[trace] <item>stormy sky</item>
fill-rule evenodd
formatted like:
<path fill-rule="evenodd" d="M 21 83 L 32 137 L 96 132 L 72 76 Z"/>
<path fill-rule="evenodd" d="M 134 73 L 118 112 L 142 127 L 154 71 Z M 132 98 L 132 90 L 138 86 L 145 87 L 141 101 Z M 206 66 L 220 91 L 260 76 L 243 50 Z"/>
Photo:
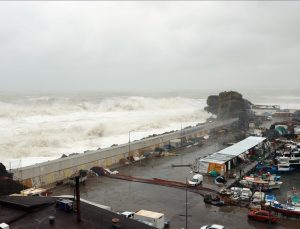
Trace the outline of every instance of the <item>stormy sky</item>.
<path fill-rule="evenodd" d="M 300 68 L 300 2 L 271 1 L 259 2 L 248 1 L 218 2 L 157 2 L 70 2 L 0 2 L 0 91 L 132 91 L 224 89 L 300 88 L 299 72 Z"/>

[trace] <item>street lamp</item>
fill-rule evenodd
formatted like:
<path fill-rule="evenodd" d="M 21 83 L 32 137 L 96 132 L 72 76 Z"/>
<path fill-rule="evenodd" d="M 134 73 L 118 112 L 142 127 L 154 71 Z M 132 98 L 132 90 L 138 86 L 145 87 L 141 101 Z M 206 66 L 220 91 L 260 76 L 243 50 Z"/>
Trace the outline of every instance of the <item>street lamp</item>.
<path fill-rule="evenodd" d="M 183 143 L 182 136 L 182 123 L 181 123 L 180 136 L 180 145 L 182 148 Z"/>
<path fill-rule="evenodd" d="M 130 130 L 129 133 L 129 145 L 128 154 L 128 158 L 130 155 L 130 145 L 131 141 L 130 137 L 132 130 Z"/>
<path fill-rule="evenodd" d="M 134 130 L 130 130 L 129 133 L 129 137 L 128 135 L 129 139 L 128 150 L 128 158 L 130 155 L 131 147 L 130 149 L 131 145 L 131 132 L 136 131 Z M 141 165 L 141 158 L 139 160 Z"/>

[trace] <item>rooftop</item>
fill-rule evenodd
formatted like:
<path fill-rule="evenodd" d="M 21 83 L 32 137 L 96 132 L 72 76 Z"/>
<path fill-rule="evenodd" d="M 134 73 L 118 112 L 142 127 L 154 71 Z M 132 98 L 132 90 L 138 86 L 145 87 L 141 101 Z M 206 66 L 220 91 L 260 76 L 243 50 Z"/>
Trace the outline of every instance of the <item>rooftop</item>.
<path fill-rule="evenodd" d="M 12 227 L 20 229 L 35 228 L 51 228 L 58 229 L 73 228 L 77 229 L 84 228 L 96 228 L 109 229 L 113 228 L 112 219 L 118 218 L 122 229 L 153 229 L 153 227 L 131 219 L 127 219 L 126 217 L 84 202 L 80 202 L 81 208 L 81 221 L 77 222 L 77 214 L 72 211 L 71 212 L 67 212 L 55 207 L 55 202 L 58 198 L 35 197 L 21 196 L 19 197 L 13 196 L 0 197 L 0 205 L 1 209 L 0 214 L 0 222 L 6 223 Z M 55 219 L 55 224 L 49 224 L 49 217 L 54 215 Z"/>
<path fill-rule="evenodd" d="M 135 213 L 136 215 L 145 216 L 150 218 L 154 218 L 157 219 L 163 216 L 164 214 L 156 212 L 145 210 L 141 210 Z"/>
<path fill-rule="evenodd" d="M 264 141 L 266 138 L 262 137 L 257 137 L 251 136 L 235 144 L 217 152 L 204 158 L 200 159 L 200 161 L 214 163 L 218 163 L 222 164 L 238 156 L 252 148 L 256 146 L 260 143 Z"/>

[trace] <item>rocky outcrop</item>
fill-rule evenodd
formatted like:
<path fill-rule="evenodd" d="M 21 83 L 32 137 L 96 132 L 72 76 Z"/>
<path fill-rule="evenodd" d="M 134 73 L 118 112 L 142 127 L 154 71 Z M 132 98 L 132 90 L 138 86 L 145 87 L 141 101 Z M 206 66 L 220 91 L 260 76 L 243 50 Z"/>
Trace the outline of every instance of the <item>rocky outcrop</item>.
<path fill-rule="evenodd" d="M 9 173 L 7 171 L 5 166 L 1 163 L 0 164 L 0 177 L 4 177 L 8 176 Z"/>
<path fill-rule="evenodd" d="M 8 195 L 16 193 L 20 193 L 21 190 L 26 189 L 26 187 L 20 183 L 11 179 L 3 179 L 1 180 L 0 181 L 0 195 Z"/>
<path fill-rule="evenodd" d="M 208 107 L 205 107 L 205 110 L 213 114 L 217 115 L 218 119 L 234 118 L 235 117 L 246 118 L 248 110 L 250 109 L 251 104 L 248 100 L 244 99 L 242 95 L 240 93 L 233 91 L 227 91 L 219 93 L 219 95 L 212 95 L 208 97 L 207 102 Z"/>
<path fill-rule="evenodd" d="M 5 166 L 1 163 L 0 164 L 0 195 L 9 195 L 14 193 L 18 193 L 25 188 L 22 184 L 16 181 L 12 180 L 12 174 L 7 171 Z"/>

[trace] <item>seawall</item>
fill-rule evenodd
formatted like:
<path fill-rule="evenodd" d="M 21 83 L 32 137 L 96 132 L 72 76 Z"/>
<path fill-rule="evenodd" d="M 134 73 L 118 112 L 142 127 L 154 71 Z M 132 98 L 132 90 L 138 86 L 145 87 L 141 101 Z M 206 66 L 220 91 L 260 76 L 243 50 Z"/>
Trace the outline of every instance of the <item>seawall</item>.
<path fill-rule="evenodd" d="M 217 121 L 210 123 L 206 123 L 202 125 L 181 130 L 170 133 L 131 142 L 130 145 L 130 153 L 128 143 L 104 149 L 87 151 L 84 153 L 70 157 L 62 158 L 13 170 L 15 180 L 19 180 L 25 185 L 29 187 L 40 187 L 50 185 L 66 179 L 70 177 L 75 173 L 82 169 L 89 169 L 95 166 L 107 167 L 109 168 L 115 165 L 119 164 L 120 160 L 127 158 L 128 156 L 139 155 L 146 151 L 154 150 L 157 147 L 161 147 L 166 144 L 171 140 L 179 138 L 201 137 L 207 134 L 211 131 L 228 127 L 237 122 L 237 119 L 229 119 L 231 120 Z"/>

